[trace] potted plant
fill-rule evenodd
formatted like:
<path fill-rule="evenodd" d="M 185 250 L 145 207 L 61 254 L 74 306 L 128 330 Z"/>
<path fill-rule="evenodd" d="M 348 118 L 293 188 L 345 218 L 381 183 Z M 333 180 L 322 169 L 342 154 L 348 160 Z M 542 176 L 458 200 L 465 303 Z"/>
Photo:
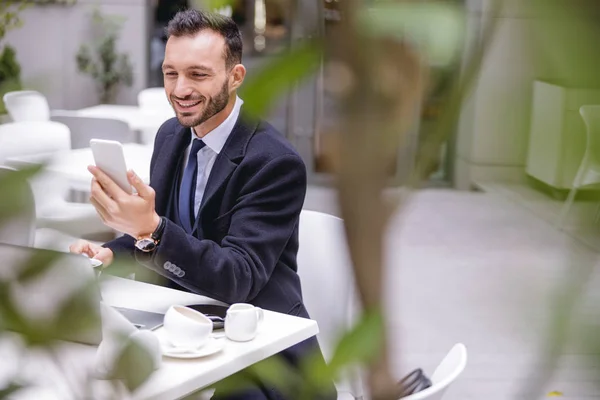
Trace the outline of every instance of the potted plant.
<path fill-rule="evenodd" d="M 90 75 L 96 82 L 100 102 L 106 104 L 114 103 L 121 85 L 131 86 L 133 82 L 133 70 L 128 54 L 117 52 L 117 42 L 123 21 L 115 16 L 105 16 L 96 9 L 91 17 L 96 31 L 94 36 L 98 38 L 92 47 L 86 44 L 82 44 L 76 56 L 77 65 L 80 72 Z"/>
<path fill-rule="evenodd" d="M 20 77 L 21 69 L 16 57 L 16 50 L 8 44 L 2 45 L 2 41 L 9 30 L 16 28 L 22 25 L 22 21 L 19 17 L 19 13 L 27 7 L 27 3 L 19 3 L 12 1 L 0 2 L 0 115 L 7 114 L 1 97 L 7 92 L 21 89 L 21 81 Z"/>

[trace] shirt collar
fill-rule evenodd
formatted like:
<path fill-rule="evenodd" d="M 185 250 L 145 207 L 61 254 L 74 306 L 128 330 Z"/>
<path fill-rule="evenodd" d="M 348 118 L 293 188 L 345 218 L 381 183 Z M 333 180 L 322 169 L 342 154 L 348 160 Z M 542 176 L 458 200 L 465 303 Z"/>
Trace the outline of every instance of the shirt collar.
<path fill-rule="evenodd" d="M 223 148 L 237 121 L 243 101 L 243 100 L 236 96 L 235 103 L 231 113 L 222 123 L 206 135 L 201 139 L 205 144 L 209 148 L 216 153 L 219 154 Z M 192 141 L 197 138 L 193 128 L 191 128 Z"/>

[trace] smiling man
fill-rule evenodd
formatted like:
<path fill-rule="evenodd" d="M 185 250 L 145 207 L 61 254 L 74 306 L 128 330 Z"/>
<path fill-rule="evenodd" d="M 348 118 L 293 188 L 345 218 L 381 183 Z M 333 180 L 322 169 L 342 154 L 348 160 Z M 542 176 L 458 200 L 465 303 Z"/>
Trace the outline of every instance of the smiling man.
<path fill-rule="evenodd" d="M 96 167 L 89 167 L 92 174 L 91 201 L 106 224 L 125 235 L 100 247 L 83 240 L 71 246 L 71 251 L 100 259 L 107 267 L 117 257 L 133 257 L 140 267 L 136 271 L 136 279 L 155 283 L 166 276 L 170 287 L 201 294 L 229 303 L 247 302 L 266 309 L 308 318 L 302 299 L 296 260 L 298 248 L 298 222 L 306 190 L 306 172 L 304 164 L 292 146 L 268 123 L 245 118 L 241 113 L 243 101 L 236 94 L 247 72 L 242 64 L 242 42 L 239 30 L 230 18 L 193 10 L 181 11 L 170 21 L 163 69 L 166 93 L 176 113 L 176 117 L 164 123 L 157 134 L 151 164 L 150 185 L 145 185 L 131 170 L 128 177 L 138 193 L 129 196 Z M 314 338 L 284 351 L 281 356 L 296 366 L 300 356 L 319 349 Z M 254 399 L 282 398 L 276 391 L 257 382 L 254 388 L 229 398 Z"/>

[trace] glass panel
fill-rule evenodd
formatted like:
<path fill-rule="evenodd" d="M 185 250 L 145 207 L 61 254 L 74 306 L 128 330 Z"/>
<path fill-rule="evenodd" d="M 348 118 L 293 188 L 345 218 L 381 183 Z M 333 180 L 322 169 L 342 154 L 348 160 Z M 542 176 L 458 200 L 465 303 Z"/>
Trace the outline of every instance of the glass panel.
<path fill-rule="evenodd" d="M 232 17 L 242 32 L 244 45 L 243 64 L 247 67 L 249 77 L 267 61 L 279 54 L 290 46 L 290 1 L 282 0 L 237 0 L 232 5 Z M 277 101 L 270 115 L 266 119 L 282 134 L 287 135 L 287 116 L 288 100 L 286 95 Z"/>

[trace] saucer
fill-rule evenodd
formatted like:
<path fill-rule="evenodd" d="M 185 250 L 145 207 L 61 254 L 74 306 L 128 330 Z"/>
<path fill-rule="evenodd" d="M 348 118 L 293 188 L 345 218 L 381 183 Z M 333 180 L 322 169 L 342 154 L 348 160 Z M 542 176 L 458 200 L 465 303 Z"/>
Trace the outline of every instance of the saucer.
<path fill-rule="evenodd" d="M 222 350 L 225 346 L 226 340 L 219 340 L 211 336 L 204 345 L 196 349 L 183 350 L 173 346 L 161 338 L 161 348 L 163 356 L 174 358 L 180 358 L 185 359 L 205 357 L 216 353 Z"/>

